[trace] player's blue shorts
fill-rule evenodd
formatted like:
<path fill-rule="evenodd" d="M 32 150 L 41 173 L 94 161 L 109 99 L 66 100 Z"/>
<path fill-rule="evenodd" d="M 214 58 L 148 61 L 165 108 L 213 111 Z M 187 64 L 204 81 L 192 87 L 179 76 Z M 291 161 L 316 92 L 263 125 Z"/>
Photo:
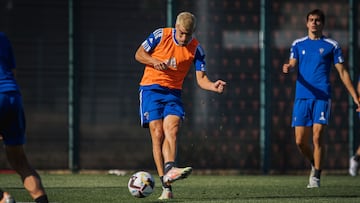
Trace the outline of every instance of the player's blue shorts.
<path fill-rule="evenodd" d="M 184 118 L 185 114 L 182 101 L 181 100 L 181 90 L 176 90 L 163 87 L 156 85 L 149 86 L 141 86 L 140 89 L 139 99 L 140 101 L 140 114 L 141 126 L 148 129 L 149 122 L 155 120 L 162 119 L 169 115 L 174 115 L 178 116 L 182 119 Z"/>
<path fill-rule="evenodd" d="M 307 99 L 296 99 L 294 103 L 292 122 L 292 127 L 299 126 L 308 126 L 306 127 L 313 126 L 314 123 L 321 124 L 327 125 L 329 120 L 331 108 L 331 100 L 327 100 Z"/>
<path fill-rule="evenodd" d="M 0 93 L 0 134 L 2 135 L 3 139 L 5 145 L 23 145 L 25 142 L 25 119 L 21 95 L 17 92 L 7 92 L 5 93 Z"/>

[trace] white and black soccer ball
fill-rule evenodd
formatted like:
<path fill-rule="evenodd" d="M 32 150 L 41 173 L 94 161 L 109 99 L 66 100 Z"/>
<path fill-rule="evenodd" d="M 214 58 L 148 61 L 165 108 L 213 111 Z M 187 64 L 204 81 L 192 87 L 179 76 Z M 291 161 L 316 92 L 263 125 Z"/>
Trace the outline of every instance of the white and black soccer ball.
<path fill-rule="evenodd" d="M 149 196 L 154 190 L 155 186 L 155 181 L 151 174 L 147 172 L 143 171 L 139 171 L 132 175 L 128 183 L 128 188 L 131 195 L 135 197 L 142 198 Z"/>

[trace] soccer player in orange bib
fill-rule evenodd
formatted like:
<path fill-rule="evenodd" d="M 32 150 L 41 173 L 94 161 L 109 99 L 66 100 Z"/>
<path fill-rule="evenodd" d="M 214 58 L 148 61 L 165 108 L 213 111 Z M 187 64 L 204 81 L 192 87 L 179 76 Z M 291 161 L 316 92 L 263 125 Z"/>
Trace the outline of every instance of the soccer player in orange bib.
<path fill-rule="evenodd" d="M 192 64 L 194 64 L 196 71 L 196 79 L 199 86 L 203 89 L 219 93 L 223 93 L 226 82 L 219 80 L 214 82 L 210 81 L 206 74 L 205 56 L 204 51 L 197 40 L 192 35 L 195 30 L 196 24 L 196 18 L 192 13 L 186 12 L 181 12 L 176 18 L 175 28 L 163 28 L 157 29 L 152 33 L 148 37 L 140 46 L 137 50 L 135 56 L 136 60 L 145 65 L 144 73 L 141 81 L 139 90 L 140 108 L 140 117 L 142 127 L 149 128 L 151 136 L 152 142 L 153 155 L 158 174 L 162 183 L 163 191 L 159 199 L 171 199 L 173 196 L 171 185 L 174 181 L 185 178 L 192 172 L 192 167 L 178 168 L 175 161 L 177 144 L 177 136 L 180 124 L 185 114 L 181 97 L 181 91 L 184 80 Z"/>

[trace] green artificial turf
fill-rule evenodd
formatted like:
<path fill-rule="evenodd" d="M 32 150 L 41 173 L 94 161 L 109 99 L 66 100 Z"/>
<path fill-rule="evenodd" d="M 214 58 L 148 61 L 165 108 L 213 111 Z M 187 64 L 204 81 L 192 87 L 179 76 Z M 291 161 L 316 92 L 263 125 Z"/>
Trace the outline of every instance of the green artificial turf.
<path fill-rule="evenodd" d="M 95 203 L 102 202 L 106 203 L 127 202 L 204 202 L 272 202 L 276 203 L 281 202 L 298 203 L 309 202 L 322 202 L 327 203 L 334 202 L 360 202 L 360 177 L 352 177 L 344 175 L 334 175 L 322 176 L 321 188 L 307 189 L 308 177 L 304 175 L 270 175 L 266 176 L 260 175 L 240 175 L 236 176 L 232 175 L 192 175 L 188 178 L 174 183 L 173 186 L 174 199 L 167 201 L 161 201 L 157 199 L 161 192 L 161 186 L 158 177 L 154 175 L 156 183 L 154 192 L 149 197 L 143 198 L 135 198 L 131 196 L 127 188 L 127 185 L 130 175 L 120 176 L 101 174 L 41 174 L 42 179 L 51 202 L 66 203 Z M 14 174 L 0 174 L 0 187 L 12 194 L 18 202 L 31 202 L 32 200 L 22 186 L 19 177 Z"/>

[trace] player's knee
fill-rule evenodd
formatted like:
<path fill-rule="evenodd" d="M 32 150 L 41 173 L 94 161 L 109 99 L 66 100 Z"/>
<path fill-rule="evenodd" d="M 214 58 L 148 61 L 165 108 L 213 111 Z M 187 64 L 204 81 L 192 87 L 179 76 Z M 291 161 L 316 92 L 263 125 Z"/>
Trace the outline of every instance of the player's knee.
<path fill-rule="evenodd" d="M 174 123 L 175 124 L 169 124 L 164 126 L 164 128 L 165 134 L 167 139 L 176 139 L 179 127 L 179 125 Z"/>
<path fill-rule="evenodd" d="M 173 143 L 175 144 L 177 139 L 177 135 L 173 133 L 168 133 L 167 135 L 166 133 L 166 138 L 165 138 L 168 142 Z"/>
<path fill-rule="evenodd" d="M 302 149 L 306 147 L 306 143 L 305 143 L 301 140 L 296 140 L 296 144 L 298 148 Z"/>
<path fill-rule="evenodd" d="M 164 133 L 162 129 L 154 129 L 151 133 L 152 138 L 156 140 L 163 140 L 164 138 Z"/>
<path fill-rule="evenodd" d="M 313 139 L 313 143 L 314 147 L 321 147 L 322 143 L 322 141 L 321 136 L 314 136 Z"/>

